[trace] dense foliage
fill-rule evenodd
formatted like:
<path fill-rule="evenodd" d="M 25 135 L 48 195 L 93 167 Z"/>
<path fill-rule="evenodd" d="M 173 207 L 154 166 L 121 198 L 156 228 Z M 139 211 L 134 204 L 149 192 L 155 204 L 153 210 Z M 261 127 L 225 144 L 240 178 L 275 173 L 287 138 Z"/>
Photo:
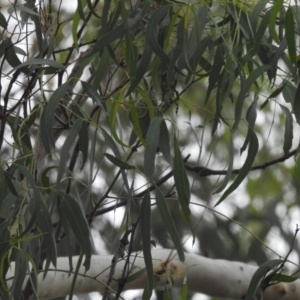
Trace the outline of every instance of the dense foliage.
<path fill-rule="evenodd" d="M 46 272 L 52 263 L 55 267 L 57 255 L 71 255 L 80 253 L 84 265 L 88 270 L 93 247 L 90 231 L 91 226 L 99 230 L 109 252 L 115 253 L 116 260 L 135 250 L 144 251 L 148 274 L 152 272 L 150 247 L 174 247 L 183 261 L 186 241 L 204 255 L 216 257 L 264 262 L 272 252 L 265 252 L 272 235 L 280 238 L 283 245 L 291 245 L 295 219 L 299 214 L 296 208 L 299 176 L 297 149 L 300 118 L 299 51 L 300 7 L 283 0 L 241 1 L 150 1 L 77 0 L 75 8 L 66 6 L 70 1 L 28 0 L 3 3 L 0 14 L 0 56 L 1 60 L 0 145 L 1 154 L 0 183 L 0 291 L 1 299 L 8 299 L 11 292 L 15 299 L 27 298 L 39 288 L 35 279 L 38 272 Z M 12 292 L 7 290 L 4 278 L 11 259 L 18 263 Z M 21 286 L 27 272 L 32 276 L 23 292 Z M 144 297 L 151 291 L 153 283 L 150 279 Z M 129 269 L 124 273 L 126 278 L 131 274 Z M 77 266 L 70 266 L 75 275 Z"/>

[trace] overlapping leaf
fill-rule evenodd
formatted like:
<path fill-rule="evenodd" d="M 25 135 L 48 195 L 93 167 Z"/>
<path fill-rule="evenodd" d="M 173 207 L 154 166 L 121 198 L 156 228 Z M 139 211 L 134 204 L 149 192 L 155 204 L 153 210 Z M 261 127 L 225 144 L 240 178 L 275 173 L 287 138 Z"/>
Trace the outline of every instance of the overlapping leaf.
<path fill-rule="evenodd" d="M 182 245 L 180 239 L 179 235 L 175 226 L 174 221 L 171 215 L 165 199 L 160 189 L 156 187 L 156 201 L 158 210 L 161 216 L 165 226 L 174 244 L 174 246 L 177 251 L 179 259 L 183 262 L 184 260 L 184 253 Z"/>
<path fill-rule="evenodd" d="M 89 227 L 86 219 L 82 212 L 82 211 L 76 200 L 69 195 L 65 194 L 60 204 L 60 211 L 63 212 L 63 218 L 65 218 L 69 225 L 82 251 L 85 256 L 85 260 L 84 264 L 86 272 L 90 267 L 90 261 L 92 253 L 91 239 L 90 236 Z"/>
<path fill-rule="evenodd" d="M 174 137 L 174 179 L 177 192 L 179 201 L 183 215 L 187 223 L 190 223 L 190 217 L 191 213 L 189 208 L 189 204 L 191 195 L 189 181 L 181 155 L 176 137 Z"/>
<path fill-rule="evenodd" d="M 142 242 L 144 259 L 147 272 L 148 275 L 147 286 L 144 291 L 143 295 L 143 299 L 147 300 L 151 298 L 153 286 L 153 267 L 151 251 L 151 202 L 150 195 L 149 191 L 147 191 L 142 202 L 141 209 L 141 226 Z"/>

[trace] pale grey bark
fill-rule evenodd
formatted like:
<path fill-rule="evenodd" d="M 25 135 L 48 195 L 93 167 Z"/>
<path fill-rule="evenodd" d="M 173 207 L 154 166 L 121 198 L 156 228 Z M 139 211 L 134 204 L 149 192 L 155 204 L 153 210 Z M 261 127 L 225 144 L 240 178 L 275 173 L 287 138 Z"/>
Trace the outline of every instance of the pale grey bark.
<path fill-rule="evenodd" d="M 212 296 L 224 298 L 241 299 L 245 296 L 251 279 L 257 267 L 245 263 L 214 259 L 208 258 L 193 254 L 185 253 L 185 262 L 181 263 L 176 255 L 167 249 L 156 249 L 152 251 L 154 274 L 157 274 L 154 281 L 156 286 L 172 285 L 174 287 L 182 287 L 183 282 L 186 282 L 190 291 L 202 293 Z M 73 276 L 68 274 L 69 268 L 69 262 L 67 257 L 59 257 L 57 263 L 57 269 L 49 271 L 45 279 L 42 279 L 43 274 L 39 274 L 39 299 L 49 299 L 69 294 Z M 96 291 L 101 293 L 104 291 L 112 258 L 112 256 L 92 256 L 91 268 L 86 274 L 82 266 L 75 285 L 74 294 L 81 294 Z M 263 300 L 295 300 L 300 299 L 300 280 L 289 284 L 282 283 L 269 287 L 265 292 Z M 135 280 L 130 282 L 125 285 L 125 290 L 136 289 L 143 289 L 147 280 L 147 276 L 145 272 Z M 141 253 L 134 253 L 131 260 L 133 267 L 133 273 L 139 271 L 145 267 L 143 258 Z M 114 276 L 114 279 L 119 279 L 123 271 L 124 259 L 117 264 Z M 116 291 L 118 287 L 117 281 L 113 280 L 111 289 Z M 7 278 L 11 277 L 14 273 L 14 266 L 12 265 Z M 77 255 L 73 259 L 73 266 L 76 266 L 78 259 Z"/>

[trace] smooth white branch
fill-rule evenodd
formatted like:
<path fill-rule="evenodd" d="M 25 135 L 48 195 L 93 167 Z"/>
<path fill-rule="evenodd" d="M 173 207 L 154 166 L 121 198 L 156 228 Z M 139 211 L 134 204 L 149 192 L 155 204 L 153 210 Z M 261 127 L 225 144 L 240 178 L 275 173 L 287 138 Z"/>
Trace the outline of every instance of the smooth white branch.
<path fill-rule="evenodd" d="M 193 254 L 185 253 L 185 262 L 181 263 L 175 253 L 168 249 L 156 249 L 152 251 L 154 273 L 155 275 L 154 281 L 156 286 L 163 286 L 171 282 L 174 287 L 180 288 L 185 280 L 190 291 L 197 292 L 221 298 L 242 299 L 246 293 L 251 279 L 257 267 L 248 264 L 217 259 L 212 259 Z M 74 290 L 74 294 L 82 294 L 96 291 L 103 293 L 105 289 L 105 284 L 108 278 L 112 256 L 98 256 L 94 255 L 92 257 L 90 270 L 84 274 L 84 267 L 81 265 Z M 68 295 L 70 291 L 73 275 L 69 276 L 69 264 L 68 257 L 60 257 L 57 261 L 57 269 L 49 271 L 45 279 L 43 279 L 43 273 L 39 274 L 39 299 L 48 299 Z M 300 300 L 300 281 L 288 284 L 280 283 L 267 288 L 264 294 L 264 300 Z M 134 280 L 125 284 L 124 290 L 137 289 L 143 289 L 147 280 L 146 272 Z M 145 268 L 144 260 L 141 253 L 135 253 L 131 255 L 132 274 Z M 117 291 L 119 282 L 114 279 L 121 279 L 125 260 L 122 260 L 117 263 L 111 287 L 112 291 Z M 6 278 L 10 278 L 14 273 L 14 266 L 12 265 L 8 273 Z M 73 256 L 73 263 L 74 269 L 79 257 Z M 12 280 L 8 280 L 9 287 Z"/>

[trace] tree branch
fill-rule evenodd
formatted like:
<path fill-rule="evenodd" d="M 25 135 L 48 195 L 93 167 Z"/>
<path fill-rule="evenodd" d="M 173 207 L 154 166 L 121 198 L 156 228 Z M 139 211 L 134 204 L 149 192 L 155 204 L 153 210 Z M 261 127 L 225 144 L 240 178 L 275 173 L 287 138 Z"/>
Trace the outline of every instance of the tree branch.
<path fill-rule="evenodd" d="M 171 282 L 173 287 L 181 288 L 185 281 L 190 291 L 202 293 L 215 297 L 235 299 L 242 299 L 246 294 L 251 278 L 258 267 L 243 263 L 209 258 L 193 254 L 185 253 L 185 262 L 181 263 L 176 255 L 170 255 L 173 250 L 165 249 L 155 249 L 152 252 L 154 274 L 156 287 L 160 286 L 163 287 Z M 74 294 L 79 294 L 97 291 L 103 293 L 106 287 L 106 282 L 109 275 L 110 266 L 113 256 L 92 256 L 91 269 L 85 273 L 84 267 L 81 265 L 74 290 Z M 49 299 L 57 297 L 65 296 L 69 294 L 73 276 L 69 276 L 69 257 L 60 257 L 57 261 L 57 269 L 48 270 L 47 276 L 43 280 L 43 273 L 39 273 L 39 299 Z M 281 283 L 268 287 L 264 293 L 264 300 L 300 300 L 300 280 L 290 283 Z M 147 280 L 147 276 L 146 272 L 140 271 L 145 268 L 144 259 L 140 253 L 132 253 L 130 260 L 132 267 L 132 273 L 141 272 L 135 279 L 125 284 L 124 290 L 139 289 L 143 289 Z M 110 287 L 112 292 L 116 292 L 118 289 L 119 280 L 122 279 L 123 268 L 126 261 L 126 257 L 116 263 L 114 278 Z M 6 278 L 12 278 L 14 273 L 14 266 L 13 262 Z M 80 257 L 73 257 L 73 265 L 75 265 Z M 12 280 L 7 280 L 8 286 L 11 287 Z"/>
<path fill-rule="evenodd" d="M 199 166 L 193 166 L 189 165 L 185 165 L 186 170 L 197 173 L 200 177 L 205 177 L 213 175 L 225 175 L 227 174 L 227 170 L 213 170 L 205 167 Z M 255 166 L 253 166 L 250 170 L 252 171 L 261 169 L 265 169 L 270 166 L 271 166 L 280 162 L 283 162 L 293 156 L 297 153 L 297 150 L 294 150 L 278 158 L 262 164 Z M 234 169 L 231 174 L 237 174 L 239 173 L 241 169 Z"/>

